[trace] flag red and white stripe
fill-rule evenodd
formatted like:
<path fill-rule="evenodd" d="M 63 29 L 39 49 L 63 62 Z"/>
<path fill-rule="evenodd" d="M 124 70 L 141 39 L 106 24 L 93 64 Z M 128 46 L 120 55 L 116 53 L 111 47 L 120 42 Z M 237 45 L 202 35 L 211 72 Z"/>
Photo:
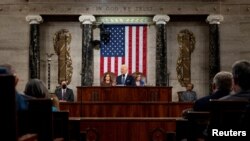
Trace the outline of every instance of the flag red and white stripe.
<path fill-rule="evenodd" d="M 122 55 L 111 55 L 102 55 L 105 53 L 101 53 L 100 60 L 100 76 L 101 76 L 106 72 L 108 71 L 113 72 L 117 75 L 120 75 L 120 69 L 122 64 L 126 64 L 128 67 L 128 73 L 138 72 L 142 72 L 146 77 L 147 73 L 147 32 L 148 30 L 146 25 L 138 25 L 129 26 L 123 25 L 124 30 L 119 31 L 117 30 L 119 29 L 114 29 L 113 30 L 112 25 L 109 25 L 112 27 L 107 28 L 107 30 L 111 33 L 108 44 L 114 43 L 119 44 L 115 42 L 124 42 L 124 49 L 125 47 L 124 54 Z M 116 50 L 116 45 L 114 45 L 110 48 L 106 47 L 105 45 L 101 43 L 101 48 L 107 48 L 100 51 L 102 51 L 108 49 L 110 49 L 108 51 L 112 52 L 112 50 Z M 123 31 L 124 31 L 124 40 L 123 37 L 119 38 Z M 116 32 L 113 36 L 112 32 Z M 118 43 L 120 44 L 118 45 L 123 44 L 123 43 Z M 123 50 L 118 48 L 117 48 L 119 50 Z M 117 26 L 120 27 L 122 26 Z"/>

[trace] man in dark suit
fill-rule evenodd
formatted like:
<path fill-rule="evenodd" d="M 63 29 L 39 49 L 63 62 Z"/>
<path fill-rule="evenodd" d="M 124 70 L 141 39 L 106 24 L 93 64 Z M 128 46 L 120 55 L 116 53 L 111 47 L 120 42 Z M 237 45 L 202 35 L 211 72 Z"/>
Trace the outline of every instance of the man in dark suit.
<path fill-rule="evenodd" d="M 233 84 L 233 89 L 235 93 L 236 94 L 226 96 L 221 98 L 220 100 L 225 100 L 234 101 L 249 101 L 250 99 L 250 66 L 250 62 L 246 60 L 239 60 L 241 61 L 236 61 L 233 65 L 232 70 L 233 78 L 234 86 Z"/>
<path fill-rule="evenodd" d="M 66 81 L 62 81 L 61 83 L 61 87 L 57 88 L 55 91 L 56 96 L 57 96 L 60 101 L 64 101 L 73 102 L 74 100 L 74 95 L 73 90 L 67 87 L 67 83 Z"/>
<path fill-rule="evenodd" d="M 196 111 L 209 111 L 209 103 L 210 99 L 218 99 L 225 96 L 230 94 L 232 90 L 232 80 L 233 78 L 232 73 L 223 71 L 221 71 L 216 74 L 213 79 L 213 93 L 207 96 L 201 98 L 195 101 L 193 109 Z"/>
<path fill-rule="evenodd" d="M 126 65 L 124 63 L 121 67 L 121 75 L 119 75 L 116 79 L 116 85 L 132 86 L 136 86 L 135 85 L 134 77 L 133 76 L 128 74 L 128 70 Z"/>

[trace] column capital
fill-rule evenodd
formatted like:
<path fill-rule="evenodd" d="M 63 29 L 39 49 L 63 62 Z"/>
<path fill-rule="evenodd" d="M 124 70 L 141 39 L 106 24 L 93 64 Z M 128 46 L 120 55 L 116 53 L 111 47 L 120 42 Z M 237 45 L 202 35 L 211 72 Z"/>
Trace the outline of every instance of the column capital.
<path fill-rule="evenodd" d="M 82 15 L 79 17 L 79 21 L 83 24 L 91 24 L 96 21 L 95 17 L 92 15 Z"/>
<path fill-rule="evenodd" d="M 166 24 L 166 21 L 167 23 L 170 19 L 171 18 L 167 15 L 156 15 L 153 17 L 153 21 L 157 23 L 155 24 Z"/>
<path fill-rule="evenodd" d="M 224 19 L 225 18 L 221 15 L 210 15 L 207 17 L 207 21 L 210 23 L 208 24 L 220 24 Z"/>
<path fill-rule="evenodd" d="M 41 16 L 39 15 L 29 15 L 27 16 L 26 17 L 26 21 L 30 23 L 28 24 L 38 24 L 42 22 L 43 22 L 43 20 Z"/>

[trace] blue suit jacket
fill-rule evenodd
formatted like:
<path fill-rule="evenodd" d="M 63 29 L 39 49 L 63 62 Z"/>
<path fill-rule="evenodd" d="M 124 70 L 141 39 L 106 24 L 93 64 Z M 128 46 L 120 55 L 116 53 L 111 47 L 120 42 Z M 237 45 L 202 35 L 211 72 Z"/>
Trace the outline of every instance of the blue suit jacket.
<path fill-rule="evenodd" d="M 124 85 L 129 86 L 135 86 L 135 84 L 134 77 L 131 75 L 127 75 L 125 82 L 125 84 Z M 123 85 L 122 83 L 122 75 L 119 75 L 116 79 L 116 84 L 119 85 Z"/>

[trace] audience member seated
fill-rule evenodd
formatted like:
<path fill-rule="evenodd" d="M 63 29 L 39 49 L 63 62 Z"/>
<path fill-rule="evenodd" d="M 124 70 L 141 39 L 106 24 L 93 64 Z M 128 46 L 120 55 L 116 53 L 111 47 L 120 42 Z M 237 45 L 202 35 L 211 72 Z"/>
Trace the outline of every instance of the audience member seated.
<path fill-rule="evenodd" d="M 16 90 L 16 104 L 17 108 L 16 106 L 17 111 L 27 110 L 28 106 L 27 104 L 27 100 L 30 99 L 29 97 L 24 95 L 24 94 L 21 93 Z M 15 78 L 15 86 L 17 86 L 19 79 L 17 74 L 16 73 L 15 69 L 9 64 L 4 64 L 0 65 L 1 68 L 3 68 L 3 71 L 0 72 L 5 73 L 9 75 L 13 75 Z"/>
<path fill-rule="evenodd" d="M 210 123 L 208 127 L 208 136 L 210 140 L 214 140 L 216 139 L 213 135 L 212 137 L 213 129 L 217 129 L 219 131 L 239 131 L 246 132 L 246 137 L 238 138 L 242 141 L 250 141 L 248 133 L 250 130 L 250 124 L 249 120 L 250 112 L 250 105 L 249 101 L 250 97 L 250 62 L 246 60 L 241 60 L 235 62 L 232 67 L 233 83 L 233 88 L 234 94 L 231 94 L 223 97 L 218 100 L 214 100 L 210 101 L 211 113 L 211 119 Z"/>
<path fill-rule="evenodd" d="M 135 73 L 135 86 L 145 86 L 145 81 L 142 77 L 142 73 Z"/>
<path fill-rule="evenodd" d="M 180 96 L 180 101 L 183 102 L 195 102 L 193 101 L 197 100 L 197 95 L 195 91 L 193 91 L 194 85 L 191 83 L 190 83 L 186 85 L 186 91 L 183 92 Z"/>
<path fill-rule="evenodd" d="M 135 86 L 134 77 L 132 75 L 128 74 L 128 69 L 126 65 L 124 63 L 121 67 L 121 75 L 119 75 L 116 79 L 116 85 L 131 86 Z"/>
<path fill-rule="evenodd" d="M 61 84 L 61 86 L 55 90 L 55 93 L 59 100 L 59 101 L 63 102 L 61 101 L 65 102 L 67 101 L 70 102 L 74 102 L 74 95 L 73 90 L 67 87 L 67 81 L 62 81 Z"/>
<path fill-rule="evenodd" d="M 218 99 L 225 96 L 230 94 L 232 90 L 232 77 L 233 79 L 232 73 L 223 71 L 221 71 L 216 74 L 213 79 L 213 83 L 212 88 L 213 86 L 213 90 L 212 94 L 209 95 L 201 98 L 195 101 L 194 105 L 193 110 L 198 111 L 209 111 L 209 101 L 212 99 Z"/>
<path fill-rule="evenodd" d="M 101 86 L 115 86 L 115 82 L 113 81 L 115 81 L 114 77 L 115 77 L 114 73 L 110 72 L 106 72 L 105 74 L 104 72 L 104 75 L 101 81 Z"/>
<path fill-rule="evenodd" d="M 231 100 L 240 101 L 238 100 L 249 101 L 250 99 L 250 66 L 250 62 L 246 60 L 240 60 L 235 62 L 232 67 L 233 81 L 234 82 L 233 89 L 235 93 L 236 94 L 226 96 L 221 98 L 220 100 Z"/>
<path fill-rule="evenodd" d="M 213 99 L 218 99 L 224 96 L 229 95 L 232 89 L 232 73 L 223 71 L 216 74 L 213 79 L 213 92 L 212 94 L 201 98 L 195 101 L 193 108 L 194 109 L 187 109 L 183 111 L 183 116 L 184 118 L 189 116 L 190 113 L 192 113 L 192 111 L 210 111 L 210 100 Z M 195 138 L 200 140 L 204 140 L 207 136 L 207 126 L 209 122 L 204 124 L 200 124 L 198 121 L 200 117 L 199 118 L 198 116 L 196 120 L 194 116 L 195 121 L 190 122 L 191 125 L 194 130 L 195 131 L 185 131 L 188 132 L 193 136 L 192 140 Z M 205 118 L 202 118 L 202 120 L 206 121 L 206 118 L 208 122 L 209 117 Z M 202 115 L 202 113 L 198 113 L 201 115 Z M 188 119 L 191 120 L 193 119 Z"/>
<path fill-rule="evenodd" d="M 49 92 L 45 85 L 43 81 L 39 79 L 32 79 L 30 80 L 26 83 L 26 84 L 24 92 L 26 95 L 31 97 L 32 98 L 51 98 L 49 94 Z M 58 111 L 58 107 L 59 107 L 57 104 L 59 103 L 54 102 L 52 98 L 52 100 L 53 104 L 52 109 L 52 111 Z M 54 104 L 55 104 L 54 106 L 53 103 Z"/>

